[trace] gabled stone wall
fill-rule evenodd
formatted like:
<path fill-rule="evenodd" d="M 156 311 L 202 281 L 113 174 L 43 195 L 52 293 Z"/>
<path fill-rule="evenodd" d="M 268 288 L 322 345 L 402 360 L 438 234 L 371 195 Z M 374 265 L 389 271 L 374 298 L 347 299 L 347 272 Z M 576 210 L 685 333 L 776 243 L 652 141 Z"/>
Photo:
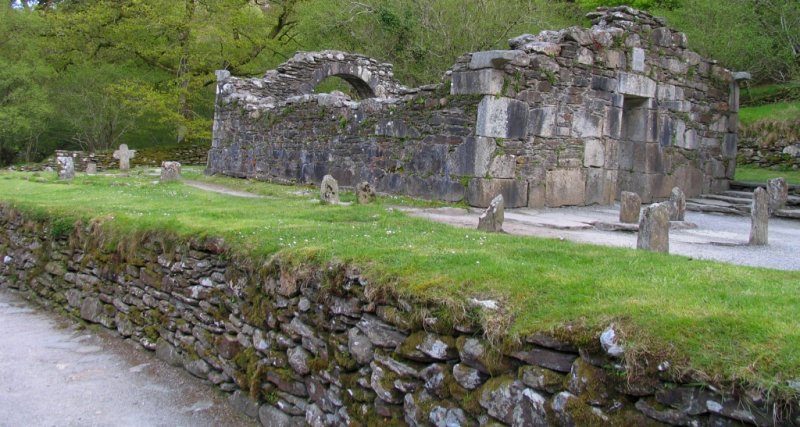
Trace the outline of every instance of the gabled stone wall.
<path fill-rule="evenodd" d="M 472 206 L 485 206 L 500 192 L 510 207 L 609 204 L 623 191 L 635 191 L 645 202 L 667 197 L 674 186 L 681 187 L 689 196 L 725 190 L 734 173 L 737 138 L 738 82 L 746 73 L 733 73 L 687 49 L 687 37 L 664 26 L 663 20 L 623 6 L 590 14 L 594 24 L 589 30 L 577 27 L 518 37 L 508 41 L 512 50 L 477 52 L 462 56 L 447 74 L 444 84 L 408 90 L 392 80 L 391 66 L 341 52 L 302 53 L 261 79 L 238 79 L 223 71 L 219 75 L 213 144 L 208 157 L 208 173 L 302 183 L 318 183 L 325 174 L 331 174 L 346 187 L 366 179 L 383 192 L 454 201 L 464 200 Z M 331 74 L 349 80 L 363 100 L 354 101 L 341 94 L 312 95 L 313 86 Z"/>

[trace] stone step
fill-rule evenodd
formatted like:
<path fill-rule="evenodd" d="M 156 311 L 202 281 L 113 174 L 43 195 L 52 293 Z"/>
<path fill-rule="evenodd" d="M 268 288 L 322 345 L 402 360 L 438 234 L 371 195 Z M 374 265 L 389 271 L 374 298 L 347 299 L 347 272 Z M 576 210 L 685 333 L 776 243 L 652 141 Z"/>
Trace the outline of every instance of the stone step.
<path fill-rule="evenodd" d="M 792 219 L 800 219 L 800 209 L 781 209 L 783 210 L 778 210 L 773 214 L 777 217 Z"/>
<path fill-rule="evenodd" d="M 721 194 L 707 194 L 701 195 L 702 198 L 707 199 L 724 201 L 730 203 L 734 205 L 748 205 L 752 203 L 752 192 L 749 198 L 735 197 L 725 195 Z"/>
<path fill-rule="evenodd" d="M 749 207 L 746 211 L 742 208 L 737 208 L 730 205 L 726 206 L 724 205 L 720 205 L 700 203 L 696 203 L 691 201 L 687 201 L 686 209 L 690 211 L 709 213 L 719 213 L 746 216 L 749 215 Z"/>
<path fill-rule="evenodd" d="M 747 199 L 748 201 L 752 200 L 752 192 L 742 191 L 725 191 L 715 196 L 723 196 L 736 198 Z M 793 196 L 788 196 L 786 206 L 800 206 L 800 196 Z M 707 197 L 704 194 L 703 197 Z"/>

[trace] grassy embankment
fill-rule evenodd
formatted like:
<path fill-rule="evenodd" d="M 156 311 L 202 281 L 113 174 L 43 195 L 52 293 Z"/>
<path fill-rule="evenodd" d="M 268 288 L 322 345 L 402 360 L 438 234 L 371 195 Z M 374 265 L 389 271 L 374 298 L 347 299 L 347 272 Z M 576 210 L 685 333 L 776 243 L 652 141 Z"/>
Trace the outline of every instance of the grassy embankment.
<path fill-rule="evenodd" d="M 326 206 L 313 202 L 317 190 L 300 195 L 297 188 L 187 173 L 193 177 L 263 194 L 263 199 L 244 199 L 198 190 L 180 183 L 160 184 L 152 175 L 79 177 L 68 183 L 56 181 L 54 174 L 29 174 L 4 172 L 0 174 L 0 199 L 39 218 L 58 218 L 61 229 L 79 219 L 105 218 L 108 238 L 129 239 L 146 230 L 162 230 L 187 236 L 220 235 L 240 253 L 255 258 L 278 255 L 319 264 L 334 260 L 357 264 L 373 285 L 391 287 L 394 292 L 440 303 L 442 317 L 458 313 L 470 297 L 499 299 L 504 309 L 481 319 L 489 325 L 503 325 L 488 332 L 497 336 L 559 330 L 569 323 L 593 334 L 613 321 L 622 328 L 630 354 L 662 354 L 678 369 L 694 369 L 723 384 L 738 381 L 783 393 L 791 393 L 785 381 L 800 378 L 800 273 L 742 267 L 675 256 L 561 241 L 476 232 L 410 217 L 389 206 L 411 202 L 403 198 L 381 198 L 374 205 Z"/>

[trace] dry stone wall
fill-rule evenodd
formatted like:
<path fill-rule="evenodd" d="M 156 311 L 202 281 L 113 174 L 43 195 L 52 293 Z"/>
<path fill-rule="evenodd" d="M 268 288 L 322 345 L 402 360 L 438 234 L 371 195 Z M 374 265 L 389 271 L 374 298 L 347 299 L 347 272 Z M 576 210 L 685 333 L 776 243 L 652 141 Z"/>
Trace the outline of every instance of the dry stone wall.
<path fill-rule="evenodd" d="M 408 89 L 393 81 L 390 65 L 340 52 L 303 53 L 259 79 L 241 79 L 219 71 L 213 142 L 208 156 L 207 173 L 314 184 L 329 173 L 346 187 L 367 180 L 380 191 L 486 206 L 500 193 L 509 207 L 609 204 L 623 191 L 637 192 L 645 202 L 669 197 L 672 187 L 679 186 L 690 196 L 727 189 L 734 174 L 737 144 L 738 80 L 747 78 L 747 73 L 734 73 L 688 49 L 686 35 L 665 27 L 663 20 L 625 6 L 590 13 L 594 25 L 588 29 L 576 27 L 510 39 L 510 50 L 477 52 L 461 56 L 440 85 Z M 353 101 L 342 94 L 311 94 L 316 83 L 333 74 L 349 81 L 362 99 Z"/>
<path fill-rule="evenodd" d="M 483 331 L 470 321 L 452 325 L 436 314 L 443 309 L 427 303 L 394 297 L 369 283 L 353 267 L 294 265 L 275 260 L 256 268 L 254 260 L 232 259 L 229 249 L 219 238 L 184 240 L 152 233 L 137 241 L 125 241 L 112 250 L 102 240 L 101 224 L 77 225 L 72 232 L 58 223 L 31 219 L 6 206 L 0 206 L 0 286 L 17 289 L 45 306 L 108 328 L 168 361 L 230 394 L 231 403 L 266 426 L 309 425 L 315 426 L 366 425 L 458 426 L 501 425 L 521 426 L 648 425 L 732 426 L 741 425 L 800 425 L 798 418 L 771 412 L 775 407 L 762 392 L 744 390 L 740 399 L 671 380 L 667 361 L 644 366 L 638 375 L 628 375 L 623 347 L 612 325 L 596 338 L 534 334 L 502 350 L 483 339 Z M 474 310 L 492 310 L 493 301 L 479 301 Z"/>

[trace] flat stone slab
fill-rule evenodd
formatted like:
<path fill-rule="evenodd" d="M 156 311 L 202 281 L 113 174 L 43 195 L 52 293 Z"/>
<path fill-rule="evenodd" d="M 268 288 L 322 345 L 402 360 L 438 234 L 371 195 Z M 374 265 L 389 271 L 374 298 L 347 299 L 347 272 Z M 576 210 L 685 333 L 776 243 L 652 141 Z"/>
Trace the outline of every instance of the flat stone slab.
<path fill-rule="evenodd" d="M 775 212 L 774 215 L 778 217 L 793 219 L 800 219 L 800 209 L 783 209 Z"/>
<path fill-rule="evenodd" d="M 605 231 L 637 232 L 639 228 L 638 222 L 637 224 L 614 222 L 608 222 L 598 221 L 594 223 L 594 227 L 598 230 Z M 680 230 L 693 229 L 697 228 L 697 225 L 693 223 L 684 221 L 670 221 L 670 230 Z"/>

